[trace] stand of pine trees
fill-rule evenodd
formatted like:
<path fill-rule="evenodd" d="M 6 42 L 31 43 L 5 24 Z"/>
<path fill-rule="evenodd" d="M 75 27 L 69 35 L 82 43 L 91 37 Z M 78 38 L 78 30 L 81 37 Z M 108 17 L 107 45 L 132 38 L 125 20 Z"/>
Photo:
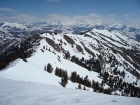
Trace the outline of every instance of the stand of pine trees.
<path fill-rule="evenodd" d="M 67 71 L 60 68 L 56 67 L 55 71 L 55 75 L 62 78 L 61 81 L 61 85 L 64 87 L 66 87 L 66 85 L 68 82 L 68 75 Z"/>
<path fill-rule="evenodd" d="M 92 60 L 95 58 L 88 60 L 86 60 L 83 58 L 80 59 L 75 56 L 72 56 L 71 59 L 71 61 L 79 65 L 79 66 L 83 66 L 81 67 L 85 68 L 90 71 L 94 71 L 100 73 L 101 71 L 101 65 L 99 60 Z"/>

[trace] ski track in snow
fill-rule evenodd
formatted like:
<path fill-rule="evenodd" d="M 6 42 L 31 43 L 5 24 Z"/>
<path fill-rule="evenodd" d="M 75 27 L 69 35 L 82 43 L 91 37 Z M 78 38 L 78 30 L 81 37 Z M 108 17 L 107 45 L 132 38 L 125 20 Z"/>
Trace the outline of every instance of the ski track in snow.
<path fill-rule="evenodd" d="M 0 105 L 57 105 L 55 104 L 63 105 L 103 105 L 101 104 L 110 105 L 119 105 L 139 105 L 140 101 L 140 99 L 139 98 L 125 97 L 120 96 L 108 95 L 93 92 L 89 92 L 87 91 L 74 89 L 59 87 L 52 85 L 38 83 L 30 82 L 19 81 L 11 80 L 3 78 L 0 78 Z"/>

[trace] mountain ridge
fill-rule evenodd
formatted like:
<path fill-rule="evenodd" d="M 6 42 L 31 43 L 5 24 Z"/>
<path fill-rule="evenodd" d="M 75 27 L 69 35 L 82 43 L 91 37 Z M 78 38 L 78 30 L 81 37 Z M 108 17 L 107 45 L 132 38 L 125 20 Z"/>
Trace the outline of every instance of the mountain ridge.
<path fill-rule="evenodd" d="M 140 50 L 140 44 L 134 39 L 124 35 L 117 31 L 110 32 L 106 30 L 101 30 L 93 29 L 87 32 L 82 35 L 78 35 L 67 33 L 62 33 L 50 32 L 42 34 L 37 34 L 26 39 L 26 40 L 18 42 L 12 45 L 12 46 L 5 50 L 1 57 L 0 61 L 6 63 L 1 63 L 1 69 L 0 76 L 6 78 L 25 81 L 29 81 L 42 83 L 53 84 L 57 86 L 64 86 L 65 79 L 62 75 L 55 73 L 60 71 L 64 74 L 66 73 L 68 75 L 66 87 L 71 88 L 77 88 L 80 83 L 82 88 L 86 87 L 90 92 L 92 89 L 97 92 L 101 92 L 109 94 L 115 94 L 129 96 L 135 96 L 139 97 L 140 94 L 138 90 L 140 85 L 140 64 L 139 60 Z M 46 73 L 46 68 L 50 62 L 53 70 Z M 80 81 L 73 79 L 75 75 Z M 96 91 L 95 82 L 99 87 Z M 5 66 L 10 65 L 7 67 Z"/>

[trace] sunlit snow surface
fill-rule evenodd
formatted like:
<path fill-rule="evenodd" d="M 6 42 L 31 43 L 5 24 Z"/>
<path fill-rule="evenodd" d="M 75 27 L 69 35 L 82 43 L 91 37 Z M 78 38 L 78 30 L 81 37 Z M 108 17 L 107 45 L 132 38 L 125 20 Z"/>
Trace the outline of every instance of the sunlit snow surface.
<path fill-rule="evenodd" d="M 0 79 L 0 105 L 57 105 L 55 104 L 60 105 L 139 105 L 140 101 L 140 99 L 138 98 L 126 97 L 110 95 L 106 95 L 104 94 L 86 91 L 82 90 L 72 89 L 67 88 L 59 87 L 52 85 L 37 83 L 29 82 L 17 81 L 1 78 Z"/>

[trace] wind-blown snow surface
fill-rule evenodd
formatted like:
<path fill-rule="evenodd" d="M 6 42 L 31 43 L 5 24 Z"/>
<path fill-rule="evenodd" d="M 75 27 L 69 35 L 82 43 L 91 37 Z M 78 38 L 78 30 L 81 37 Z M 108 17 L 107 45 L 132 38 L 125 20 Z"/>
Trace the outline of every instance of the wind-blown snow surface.
<path fill-rule="evenodd" d="M 1 78 L 0 79 L 0 105 L 57 105 L 55 104 L 64 105 L 105 105 L 139 105 L 140 101 L 140 99 L 138 98 L 127 97 L 117 96 L 108 95 L 92 92 L 90 92 L 82 90 L 71 89 L 59 87 L 52 85 L 37 83 L 29 82 L 17 81 Z"/>

